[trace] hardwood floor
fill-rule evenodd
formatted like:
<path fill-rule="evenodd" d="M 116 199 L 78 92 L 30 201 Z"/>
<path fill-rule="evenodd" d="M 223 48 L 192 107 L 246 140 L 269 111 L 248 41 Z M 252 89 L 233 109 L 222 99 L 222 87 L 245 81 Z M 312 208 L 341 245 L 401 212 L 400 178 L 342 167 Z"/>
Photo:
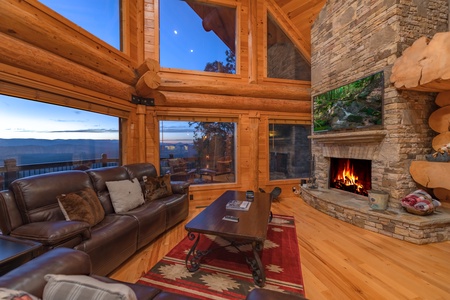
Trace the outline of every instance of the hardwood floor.
<path fill-rule="evenodd" d="M 310 299 L 318 300 L 325 299 L 450 299 L 450 242 L 421 245 L 415 245 L 369 231 L 335 219 L 316 210 L 304 203 L 302 199 L 292 195 L 292 197 L 284 197 L 272 204 L 272 211 L 276 214 L 293 215 L 296 220 L 297 237 L 299 245 L 306 296 Z M 185 236 L 184 222 L 138 253 L 112 274 L 110 277 L 129 282 L 135 282 Z M 189 220 L 200 212 L 207 202 L 195 200 L 190 203 Z"/>

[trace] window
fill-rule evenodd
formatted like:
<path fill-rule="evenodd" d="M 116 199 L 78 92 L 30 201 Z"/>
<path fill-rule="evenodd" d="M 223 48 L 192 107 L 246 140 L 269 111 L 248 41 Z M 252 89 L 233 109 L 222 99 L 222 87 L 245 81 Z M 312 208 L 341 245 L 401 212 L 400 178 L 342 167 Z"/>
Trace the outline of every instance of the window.
<path fill-rule="evenodd" d="M 236 74 L 235 58 L 236 38 L 236 9 L 231 7 L 202 3 L 195 0 L 187 0 L 183 1 L 177 0 L 160 0 L 160 63 L 162 67 L 189 70 Z"/>
<path fill-rule="evenodd" d="M 0 156 L 0 188 L 6 188 L 11 181 L 17 178 L 51 172 L 76 169 L 83 170 L 90 168 L 118 165 L 120 158 L 119 135 L 119 118 L 55 105 L 18 98 L 0 95 Z"/>
<path fill-rule="evenodd" d="M 50 0 L 39 0 L 39 1 L 76 24 L 83 28 L 112 46 L 120 50 L 121 48 L 121 35 L 120 12 L 120 0 L 82 0 L 72 1 Z"/>
<path fill-rule="evenodd" d="M 188 121 L 176 121 L 164 120 L 159 123 L 160 129 L 160 174 L 171 174 L 171 180 L 179 180 L 188 181 L 194 184 L 227 183 L 235 181 L 235 133 L 236 123 L 232 122 Z"/>
<path fill-rule="evenodd" d="M 289 38 L 278 25 L 273 17 L 268 13 L 267 24 L 267 78 L 274 78 L 311 81 L 311 68 L 309 63 L 304 58 Z"/>
<path fill-rule="evenodd" d="M 269 126 L 269 145 L 270 161 L 269 159 L 270 180 L 286 179 L 293 178 L 305 178 L 310 177 L 311 161 L 310 141 L 309 141 L 308 137 L 311 133 L 311 125 L 283 124 L 279 124 L 271 123 Z"/>

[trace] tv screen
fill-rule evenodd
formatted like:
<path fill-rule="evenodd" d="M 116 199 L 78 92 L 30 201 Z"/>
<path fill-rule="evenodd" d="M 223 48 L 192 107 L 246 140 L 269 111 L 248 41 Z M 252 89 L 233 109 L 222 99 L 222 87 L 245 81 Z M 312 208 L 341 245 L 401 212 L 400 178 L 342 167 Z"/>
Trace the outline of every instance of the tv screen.
<path fill-rule="evenodd" d="M 314 132 L 323 131 L 352 129 L 357 128 L 364 128 L 378 125 L 382 125 L 382 109 L 384 90 L 384 75 L 382 71 L 376 73 L 335 89 L 326 92 L 313 97 L 313 122 Z"/>

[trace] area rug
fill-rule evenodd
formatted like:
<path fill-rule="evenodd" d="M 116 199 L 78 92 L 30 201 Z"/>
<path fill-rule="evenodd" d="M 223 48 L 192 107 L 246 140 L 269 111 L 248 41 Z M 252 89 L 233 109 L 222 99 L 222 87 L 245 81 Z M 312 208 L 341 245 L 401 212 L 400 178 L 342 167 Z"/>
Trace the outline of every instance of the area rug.
<path fill-rule="evenodd" d="M 251 256 L 252 252 L 251 245 L 241 246 L 241 253 L 233 247 L 221 247 L 229 243 L 217 236 L 201 235 L 197 249 L 202 250 L 219 247 L 202 258 L 200 269 L 195 272 L 189 272 L 185 265 L 185 258 L 194 241 L 190 241 L 187 237 L 174 248 L 146 274 L 137 283 L 158 287 L 163 290 L 185 295 L 199 299 L 244 299 L 249 292 L 257 287 L 254 283 L 244 255 Z M 261 256 L 262 263 L 265 267 L 266 279 L 265 289 L 274 290 L 289 294 L 304 295 L 303 283 L 294 218 L 288 216 L 274 215 L 268 229 L 267 237 Z"/>

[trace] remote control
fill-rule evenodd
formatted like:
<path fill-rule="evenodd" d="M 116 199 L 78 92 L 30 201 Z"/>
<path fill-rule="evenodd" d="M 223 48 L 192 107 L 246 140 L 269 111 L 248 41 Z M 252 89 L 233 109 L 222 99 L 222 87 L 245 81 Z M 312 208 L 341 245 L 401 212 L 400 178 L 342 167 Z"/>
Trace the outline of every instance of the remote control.
<path fill-rule="evenodd" d="M 222 220 L 224 220 L 234 222 L 239 222 L 239 218 L 235 216 L 229 215 L 227 215 L 223 217 Z"/>

